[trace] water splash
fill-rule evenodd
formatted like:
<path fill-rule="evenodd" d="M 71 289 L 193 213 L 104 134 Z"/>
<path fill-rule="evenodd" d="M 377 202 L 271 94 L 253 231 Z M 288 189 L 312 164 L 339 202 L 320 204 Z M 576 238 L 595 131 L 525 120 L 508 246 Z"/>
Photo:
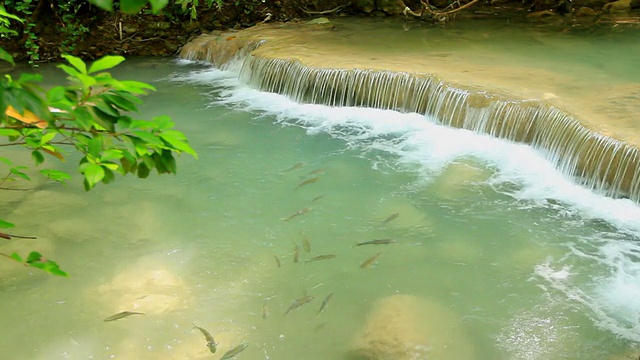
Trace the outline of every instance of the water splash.
<path fill-rule="evenodd" d="M 240 77 L 242 81 L 260 90 L 287 95 L 296 101 L 333 106 L 345 106 L 368 107 L 418 113 L 432 117 L 442 124 L 488 134 L 500 138 L 529 144 L 543 153 L 547 160 L 567 176 L 572 177 L 580 184 L 603 195 L 613 197 L 627 197 L 636 202 L 640 201 L 639 154 L 638 149 L 617 140 L 599 134 L 585 127 L 576 119 L 564 112 L 537 100 L 510 100 L 483 92 L 466 90 L 454 87 L 434 76 L 397 72 L 353 69 L 328 69 L 308 67 L 297 61 L 281 59 L 265 59 L 255 56 L 248 56 L 241 67 Z"/>

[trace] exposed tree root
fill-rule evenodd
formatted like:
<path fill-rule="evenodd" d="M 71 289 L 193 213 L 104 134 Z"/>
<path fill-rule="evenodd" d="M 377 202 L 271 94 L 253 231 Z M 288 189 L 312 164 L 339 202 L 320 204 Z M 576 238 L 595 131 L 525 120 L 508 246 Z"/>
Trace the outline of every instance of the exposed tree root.
<path fill-rule="evenodd" d="M 451 16 L 452 15 L 459 11 L 467 8 L 480 1 L 478 0 L 474 0 L 464 5 L 459 6 L 451 10 L 440 11 L 436 11 L 432 10 L 432 6 L 429 4 L 428 0 L 420 0 L 424 8 L 417 12 L 412 10 L 407 6 L 406 6 L 402 0 L 399 0 L 399 2 L 404 8 L 403 14 L 406 16 L 409 15 L 421 18 L 427 16 L 432 18 L 438 21 L 443 22 L 449 21 Z M 459 5 L 459 1 L 455 3 Z M 453 3 L 450 7 L 454 7 Z"/>

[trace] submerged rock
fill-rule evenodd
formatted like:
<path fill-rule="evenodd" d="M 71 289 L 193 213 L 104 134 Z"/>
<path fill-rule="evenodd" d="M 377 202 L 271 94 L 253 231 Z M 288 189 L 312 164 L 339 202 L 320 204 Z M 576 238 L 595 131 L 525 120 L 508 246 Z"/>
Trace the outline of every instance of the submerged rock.
<path fill-rule="evenodd" d="M 585 16 L 596 16 L 597 13 L 592 9 L 588 7 L 580 7 L 580 8 L 576 10 L 575 15 L 576 17 Z"/>
<path fill-rule="evenodd" d="M 346 358 L 354 360 L 415 360 L 431 358 L 444 358 L 472 360 L 474 356 L 470 342 L 460 328 L 459 320 L 445 305 L 411 295 L 394 295 L 379 300 L 373 307 L 364 326 L 357 334 L 351 344 Z"/>
<path fill-rule="evenodd" d="M 306 24 L 308 25 L 325 27 L 330 28 L 334 28 L 335 26 L 334 25 L 328 18 L 324 17 L 320 17 L 309 21 Z"/>
<path fill-rule="evenodd" d="M 631 0 L 619 0 L 612 2 L 608 3 L 603 6 L 603 11 L 606 12 L 612 13 L 621 12 L 626 12 L 630 10 L 631 8 Z"/>
<path fill-rule="evenodd" d="M 149 314 L 161 314 L 180 309 L 185 309 L 191 302 L 191 292 L 182 279 L 160 263 L 150 259 L 143 259 L 136 264 L 120 271 L 108 282 L 99 285 L 96 289 L 92 289 L 89 294 L 97 295 L 99 299 L 105 306 L 104 315 L 124 310 L 140 311 Z"/>

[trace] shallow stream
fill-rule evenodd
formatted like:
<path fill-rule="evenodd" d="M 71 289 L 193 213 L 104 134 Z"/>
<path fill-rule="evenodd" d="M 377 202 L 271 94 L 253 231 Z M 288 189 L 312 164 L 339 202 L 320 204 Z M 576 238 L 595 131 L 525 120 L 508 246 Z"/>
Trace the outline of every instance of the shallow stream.
<path fill-rule="evenodd" d="M 152 83 L 159 90 L 145 98 L 143 117 L 169 114 L 188 137 L 201 158 L 179 157 L 177 176 L 153 176 L 143 181 L 128 177 L 85 193 L 77 180 L 66 186 L 44 183 L 32 191 L 11 194 L 0 209 L 6 220 L 16 223 L 21 234 L 37 235 L 39 239 L 0 244 L 0 252 L 39 250 L 72 275 L 66 280 L 2 261 L 0 284 L 0 350 L 10 359 L 214 359 L 240 343 L 250 344 L 236 359 L 342 359 L 376 341 L 407 349 L 406 359 L 617 359 L 638 350 L 640 339 L 640 207 L 628 200 L 605 198 L 572 184 L 529 147 L 435 124 L 421 115 L 360 108 L 338 108 L 294 103 L 282 96 L 255 91 L 238 82 L 236 72 L 212 69 L 206 65 L 159 59 L 130 59 L 113 75 Z M 194 324 L 209 330 L 219 344 L 217 353 L 212 355 Z M 109 323 L 102 319 L 124 310 L 145 312 Z M 392 240 L 390 244 L 355 245 L 375 239 Z M 311 301 L 293 309 L 296 299 L 312 296 Z M 336 257 L 307 262 L 320 254 Z M 73 172 L 73 161 L 62 166 Z M 411 318 L 412 326 L 398 325 Z"/>

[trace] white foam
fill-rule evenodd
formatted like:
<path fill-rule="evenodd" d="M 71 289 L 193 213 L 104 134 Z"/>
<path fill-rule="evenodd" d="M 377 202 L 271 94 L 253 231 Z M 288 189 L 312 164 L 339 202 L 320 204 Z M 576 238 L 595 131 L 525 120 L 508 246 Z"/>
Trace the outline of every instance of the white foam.
<path fill-rule="evenodd" d="M 520 200 L 546 204 L 549 198 L 567 204 L 573 213 L 587 219 L 602 219 L 623 230 L 640 234 L 640 206 L 627 199 L 614 199 L 599 195 L 574 183 L 562 174 L 540 154 L 530 147 L 462 129 L 455 129 L 439 125 L 422 115 L 413 113 L 406 114 L 393 111 L 351 107 L 341 108 L 310 104 L 299 104 L 281 95 L 253 90 L 239 83 L 236 73 L 209 68 L 175 76 L 174 80 L 214 85 L 218 88 L 222 87 L 217 103 L 275 117 L 281 124 L 302 126 L 310 134 L 325 132 L 343 140 L 350 146 L 359 146 L 363 148 L 381 150 L 396 155 L 399 161 L 415 163 L 433 174 L 441 171 L 450 163 L 458 159 L 471 157 L 497 170 L 490 184 L 498 190 Z"/>
<path fill-rule="evenodd" d="M 604 197 L 574 183 L 563 175 L 531 147 L 464 130 L 442 126 L 420 114 L 352 107 L 342 108 L 297 103 L 281 95 L 257 91 L 240 84 L 235 73 L 208 69 L 175 76 L 174 80 L 215 85 L 217 95 L 215 103 L 274 117 L 281 125 L 301 126 L 310 134 L 326 133 L 345 142 L 346 146 L 387 152 L 399 163 L 410 163 L 423 170 L 425 178 L 437 176 L 451 163 L 461 159 L 472 158 L 496 171 L 487 183 L 498 191 L 530 206 L 547 206 L 551 198 L 561 204 L 561 208 L 570 215 L 587 220 L 603 220 L 634 238 L 640 237 L 640 206 L 627 199 L 615 199 Z M 543 280 L 545 290 L 561 292 L 569 302 L 586 308 L 597 325 L 630 340 L 640 341 L 640 264 L 640 247 L 619 239 L 609 239 L 592 245 L 596 252 L 580 254 L 580 250 L 569 245 L 568 256 L 554 263 L 551 259 L 533 269 L 536 277 Z M 576 257 L 589 260 L 597 269 L 596 273 L 606 274 L 590 282 L 567 263 Z"/>

